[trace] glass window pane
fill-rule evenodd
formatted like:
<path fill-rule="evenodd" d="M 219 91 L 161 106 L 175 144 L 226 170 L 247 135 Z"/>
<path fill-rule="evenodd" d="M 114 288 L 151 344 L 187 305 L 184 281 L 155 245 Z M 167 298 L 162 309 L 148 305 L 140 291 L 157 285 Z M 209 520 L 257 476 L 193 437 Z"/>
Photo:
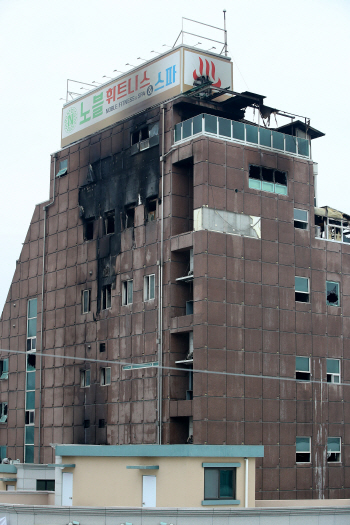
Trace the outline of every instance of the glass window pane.
<path fill-rule="evenodd" d="M 339 374 L 340 365 L 339 360 L 335 359 L 327 359 L 327 373 L 330 373 Z"/>
<path fill-rule="evenodd" d="M 294 220 L 306 222 L 308 222 L 308 213 L 306 210 L 296 209 L 294 207 Z"/>
<path fill-rule="evenodd" d="M 268 147 L 271 147 L 271 130 L 264 128 L 260 128 L 260 145 Z"/>
<path fill-rule="evenodd" d="M 262 184 L 262 190 L 268 192 L 274 192 L 275 186 L 273 183 L 263 181 Z"/>
<path fill-rule="evenodd" d="M 182 123 L 179 123 L 175 125 L 175 142 L 181 140 L 181 131 Z"/>
<path fill-rule="evenodd" d="M 326 282 L 326 286 L 327 304 L 330 305 L 335 306 L 339 306 L 339 283 L 335 282 L 328 281 Z"/>
<path fill-rule="evenodd" d="M 32 319 L 28 319 L 28 337 L 32 337 L 36 335 L 36 329 L 37 319 L 36 317 Z"/>
<path fill-rule="evenodd" d="M 218 118 L 219 124 L 219 135 L 225 136 L 227 137 L 231 137 L 231 121 L 227 119 L 221 118 L 220 117 Z"/>
<path fill-rule="evenodd" d="M 261 181 L 259 180 L 253 179 L 249 179 L 249 188 L 260 190 L 261 188 Z"/>
<path fill-rule="evenodd" d="M 233 138 L 240 140 L 245 140 L 244 133 L 244 124 L 240 122 L 232 121 L 232 134 Z"/>
<path fill-rule="evenodd" d="M 27 375 L 27 384 L 26 389 L 29 390 L 35 390 L 35 372 L 28 372 Z"/>
<path fill-rule="evenodd" d="M 340 449 L 341 447 L 340 442 L 340 438 L 338 437 L 329 437 L 327 441 L 327 451 L 330 452 L 336 452 L 340 453 Z"/>
<path fill-rule="evenodd" d="M 46 488 L 46 480 L 37 480 L 36 483 L 36 490 L 39 491 L 44 491 Z"/>
<path fill-rule="evenodd" d="M 217 117 L 216 117 L 212 115 L 205 114 L 204 116 L 205 120 L 205 131 L 211 133 L 217 134 Z"/>
<path fill-rule="evenodd" d="M 32 299 L 28 301 L 28 318 L 32 318 L 37 316 L 37 299 Z"/>
<path fill-rule="evenodd" d="M 281 133 L 274 131 L 272 131 L 273 144 L 273 148 L 275 149 L 284 150 L 284 135 Z"/>
<path fill-rule="evenodd" d="M 296 356 L 296 370 L 298 371 L 309 372 L 310 368 L 309 363 L 309 358 L 305 357 Z"/>
<path fill-rule="evenodd" d="M 286 134 L 285 137 L 286 152 L 287 151 L 292 153 L 296 153 L 296 137 L 291 136 Z"/>
<path fill-rule="evenodd" d="M 128 299 L 128 304 L 131 304 L 133 301 L 133 281 L 131 280 L 127 282 Z"/>
<path fill-rule="evenodd" d="M 282 195 L 287 195 L 287 186 L 282 185 L 278 184 L 275 184 L 275 193 Z"/>
<path fill-rule="evenodd" d="M 299 277 L 295 276 L 295 290 L 299 292 L 304 292 L 308 293 L 309 291 L 309 285 L 308 280 L 307 278 Z"/>
<path fill-rule="evenodd" d="M 151 275 L 150 278 L 150 286 L 149 293 L 150 299 L 154 299 L 155 297 L 155 275 Z"/>
<path fill-rule="evenodd" d="M 202 124 L 203 116 L 202 114 L 193 118 L 193 134 L 200 133 L 202 132 Z"/>
<path fill-rule="evenodd" d="M 183 138 L 186 138 L 192 135 L 192 119 L 190 119 L 188 120 L 183 122 Z"/>
<path fill-rule="evenodd" d="M 308 437 L 297 437 L 296 440 L 296 451 L 299 452 L 309 452 L 310 450 L 310 438 Z"/>
<path fill-rule="evenodd" d="M 8 358 L 4 358 L 6 359 L 3 359 L 2 368 L 3 373 L 6 372 L 8 372 L 8 360 L 9 362 Z"/>
<path fill-rule="evenodd" d="M 233 471 L 231 470 L 220 470 L 220 489 L 219 498 L 224 497 L 222 498 L 229 497 L 233 498 Z"/>
<path fill-rule="evenodd" d="M 34 426 L 26 426 L 25 429 L 25 444 L 34 444 Z"/>
<path fill-rule="evenodd" d="M 217 499 L 218 497 L 219 472 L 216 468 L 209 468 L 204 470 L 204 499 Z"/>
<path fill-rule="evenodd" d="M 110 384 L 111 382 L 111 368 L 109 367 L 106 368 L 106 373 L 105 380 L 106 384 Z"/>
<path fill-rule="evenodd" d="M 85 373 L 85 386 L 90 386 L 90 370 L 86 370 Z"/>
<path fill-rule="evenodd" d="M 246 125 L 246 141 L 249 142 L 257 144 L 258 142 L 258 127 L 249 125 Z"/>
<path fill-rule="evenodd" d="M 35 391 L 31 391 L 26 393 L 26 410 L 34 410 L 35 408 Z"/>
<path fill-rule="evenodd" d="M 309 157 L 309 143 L 308 139 L 299 138 L 297 139 L 298 145 L 298 153 L 299 155 L 303 155 Z"/>
<path fill-rule="evenodd" d="M 25 463 L 34 463 L 34 445 L 26 445 L 25 448 Z"/>

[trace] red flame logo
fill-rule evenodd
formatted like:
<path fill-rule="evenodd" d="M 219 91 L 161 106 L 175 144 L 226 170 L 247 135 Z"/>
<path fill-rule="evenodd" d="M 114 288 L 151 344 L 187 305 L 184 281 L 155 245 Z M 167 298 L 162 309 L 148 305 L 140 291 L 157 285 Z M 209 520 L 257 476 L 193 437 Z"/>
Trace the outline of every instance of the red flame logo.
<path fill-rule="evenodd" d="M 215 67 L 214 63 L 210 60 L 211 66 L 211 74 L 210 71 L 210 66 L 209 62 L 206 58 L 205 61 L 205 76 L 207 77 L 215 83 L 211 86 L 220 88 L 221 86 L 221 79 L 219 78 L 217 82 L 216 82 L 215 75 Z M 203 76 L 204 66 L 203 60 L 199 57 L 199 64 L 200 62 L 199 71 L 199 75 L 197 75 L 197 71 L 196 68 L 193 72 L 193 76 L 194 80 L 197 80 L 198 78 Z"/>

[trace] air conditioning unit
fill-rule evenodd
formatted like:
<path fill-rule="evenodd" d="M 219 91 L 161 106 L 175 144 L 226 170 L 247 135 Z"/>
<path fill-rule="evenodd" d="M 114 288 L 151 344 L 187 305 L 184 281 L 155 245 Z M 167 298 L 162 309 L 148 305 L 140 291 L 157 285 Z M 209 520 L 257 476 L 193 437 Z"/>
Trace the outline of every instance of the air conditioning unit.
<path fill-rule="evenodd" d="M 8 459 L 10 458 L 3 458 L 2 463 L 3 464 L 10 464 L 11 462 L 12 461 Z"/>

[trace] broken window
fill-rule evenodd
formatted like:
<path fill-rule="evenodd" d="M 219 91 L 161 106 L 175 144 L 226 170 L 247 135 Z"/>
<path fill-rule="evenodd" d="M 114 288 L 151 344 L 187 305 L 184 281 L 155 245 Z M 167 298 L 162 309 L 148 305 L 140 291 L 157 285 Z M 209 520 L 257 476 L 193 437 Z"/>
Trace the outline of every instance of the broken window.
<path fill-rule="evenodd" d="M 327 462 L 340 462 L 341 460 L 341 438 L 339 437 L 328 437 L 327 442 Z"/>
<path fill-rule="evenodd" d="M 115 231 L 115 213 L 114 211 L 110 211 L 105 214 L 104 222 L 105 226 L 105 235 L 113 234 Z"/>
<path fill-rule="evenodd" d="M 309 302 L 309 280 L 308 278 L 295 276 L 295 300 L 298 302 Z"/>
<path fill-rule="evenodd" d="M 137 131 L 134 131 L 131 135 L 131 146 L 135 144 L 140 143 L 140 150 L 145 149 L 149 147 L 149 129 L 148 127 L 144 127 Z"/>
<path fill-rule="evenodd" d="M 7 358 L 0 360 L 0 379 L 7 379 L 8 377 L 8 373 L 9 359 Z"/>
<path fill-rule="evenodd" d="M 125 228 L 129 228 L 134 227 L 135 213 L 135 209 L 134 207 L 130 207 L 126 209 L 125 218 Z"/>
<path fill-rule="evenodd" d="M 306 357 L 296 356 L 296 379 L 299 380 L 305 381 L 309 381 L 311 376 L 310 371 L 310 358 Z"/>
<path fill-rule="evenodd" d="M 350 221 L 343 219 L 337 219 L 315 214 L 315 238 L 321 238 L 326 239 L 330 241 L 339 242 L 350 243 Z"/>
<path fill-rule="evenodd" d="M 133 300 L 133 280 L 127 280 L 122 283 L 122 303 L 123 305 L 127 305 L 132 304 Z"/>
<path fill-rule="evenodd" d="M 155 220 L 157 220 L 156 219 L 157 199 L 147 199 L 146 206 L 146 218 L 147 222 L 151 222 Z"/>
<path fill-rule="evenodd" d="M 326 360 L 327 364 L 327 383 L 340 383 L 340 360 L 338 359 L 328 359 Z"/>
<path fill-rule="evenodd" d="M 83 290 L 82 293 L 82 314 L 86 314 L 86 313 L 90 312 L 90 307 L 91 307 L 90 303 L 91 295 L 91 291 L 89 290 Z"/>
<path fill-rule="evenodd" d="M 340 304 L 339 289 L 339 284 L 338 282 L 326 281 L 326 291 L 327 305 L 334 306 L 339 306 Z"/>
<path fill-rule="evenodd" d="M 106 350 L 106 343 L 100 343 L 99 347 L 99 351 L 101 352 L 105 352 Z"/>
<path fill-rule="evenodd" d="M 155 297 L 155 274 L 151 274 L 144 277 L 144 301 L 148 301 L 154 299 Z"/>
<path fill-rule="evenodd" d="M 25 413 L 25 424 L 28 425 L 34 425 L 35 417 L 35 410 L 26 410 Z"/>
<path fill-rule="evenodd" d="M 102 310 L 103 310 L 111 308 L 111 284 L 109 284 L 102 287 Z"/>
<path fill-rule="evenodd" d="M 309 463 L 311 459 L 311 438 L 309 437 L 296 437 L 296 462 L 299 463 Z"/>
<path fill-rule="evenodd" d="M 90 373 L 90 369 L 86 369 L 88 370 L 81 370 L 80 373 L 80 386 L 83 388 L 90 387 L 90 381 L 91 377 Z"/>
<path fill-rule="evenodd" d="M 8 407 L 8 403 L 6 402 L 1 402 L 0 405 L 0 423 L 3 423 L 7 421 Z"/>
<path fill-rule="evenodd" d="M 61 161 L 60 162 L 59 167 L 59 171 L 57 172 L 56 177 L 60 177 L 66 174 L 67 172 L 68 163 L 68 159 L 66 159 Z"/>
<path fill-rule="evenodd" d="M 305 229 L 305 231 L 308 227 L 308 211 L 306 210 L 298 209 L 294 208 L 294 227 L 298 229 Z"/>
<path fill-rule="evenodd" d="M 92 240 L 93 240 L 94 221 L 94 219 L 89 219 L 85 221 L 84 226 L 84 237 L 85 241 Z"/>
<path fill-rule="evenodd" d="M 286 172 L 281 171 L 270 168 L 260 166 L 250 165 L 249 168 L 249 188 L 283 195 L 287 195 L 287 176 Z"/>
<path fill-rule="evenodd" d="M 101 386 L 106 386 L 111 384 L 111 367 L 102 367 L 100 373 L 100 382 Z"/>
<path fill-rule="evenodd" d="M 28 354 L 27 357 L 27 371 L 35 371 L 36 367 L 36 358 L 35 354 Z"/>

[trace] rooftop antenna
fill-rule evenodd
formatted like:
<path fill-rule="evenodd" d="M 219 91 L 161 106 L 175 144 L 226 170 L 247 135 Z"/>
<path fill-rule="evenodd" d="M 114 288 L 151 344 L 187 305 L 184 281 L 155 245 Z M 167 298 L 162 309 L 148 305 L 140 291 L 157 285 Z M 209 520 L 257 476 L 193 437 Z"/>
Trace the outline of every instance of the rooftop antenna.
<path fill-rule="evenodd" d="M 224 16 L 224 42 L 225 56 L 227 56 L 227 38 L 226 21 L 226 9 L 223 10 Z"/>

